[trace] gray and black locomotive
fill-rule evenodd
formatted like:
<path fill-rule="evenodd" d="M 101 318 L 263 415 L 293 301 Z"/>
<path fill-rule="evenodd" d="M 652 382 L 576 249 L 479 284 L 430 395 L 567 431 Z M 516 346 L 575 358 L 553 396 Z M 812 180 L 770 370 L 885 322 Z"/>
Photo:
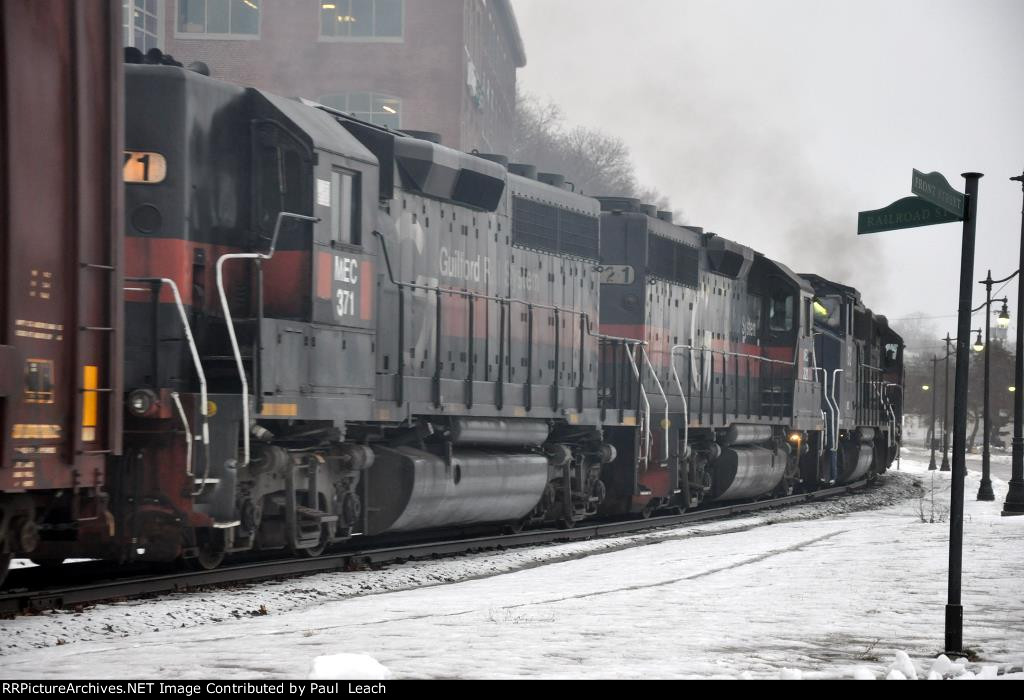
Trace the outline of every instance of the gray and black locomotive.
<path fill-rule="evenodd" d="M 636 516 L 854 482 L 885 471 L 897 454 L 901 423 L 902 342 L 851 288 L 791 270 L 752 249 L 698 228 L 674 225 L 670 216 L 631 198 L 584 196 L 559 177 L 495 156 L 458 152 L 428 134 L 388 130 L 322 106 L 231 85 L 177 66 L 127 65 L 125 129 L 123 447 L 109 458 L 86 525 L 76 526 L 69 510 L 39 508 L 39 539 L 30 551 L 8 544 L 8 553 L 49 562 L 75 557 L 154 561 L 184 558 L 212 568 L 228 553 L 284 549 L 313 556 L 354 537 L 473 527 L 570 527 L 586 518 Z"/>

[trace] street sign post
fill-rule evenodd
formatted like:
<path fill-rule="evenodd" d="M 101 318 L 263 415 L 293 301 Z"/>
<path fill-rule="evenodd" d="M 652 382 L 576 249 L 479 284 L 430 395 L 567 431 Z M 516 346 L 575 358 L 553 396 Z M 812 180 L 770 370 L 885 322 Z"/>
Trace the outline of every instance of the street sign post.
<path fill-rule="evenodd" d="M 927 175 L 915 169 L 913 172 L 912 193 L 925 201 L 942 209 L 961 220 L 965 219 L 965 195 L 955 190 L 940 173 L 934 172 Z"/>
<path fill-rule="evenodd" d="M 967 195 L 962 194 L 953 189 L 940 173 L 926 174 L 914 169 L 912 187 L 914 196 L 900 200 L 884 209 L 859 213 L 858 235 L 962 221 L 963 227 L 954 406 L 954 423 L 950 531 L 948 594 L 945 616 L 945 649 L 950 652 L 963 652 L 963 610 L 961 597 L 962 579 L 963 511 L 966 470 L 966 448 L 968 369 L 974 271 L 975 244 L 980 173 L 964 173 Z"/>
<path fill-rule="evenodd" d="M 916 196 L 902 199 L 883 209 L 859 213 L 858 234 L 862 235 L 962 221 L 962 217 L 951 214 L 943 208 Z"/>

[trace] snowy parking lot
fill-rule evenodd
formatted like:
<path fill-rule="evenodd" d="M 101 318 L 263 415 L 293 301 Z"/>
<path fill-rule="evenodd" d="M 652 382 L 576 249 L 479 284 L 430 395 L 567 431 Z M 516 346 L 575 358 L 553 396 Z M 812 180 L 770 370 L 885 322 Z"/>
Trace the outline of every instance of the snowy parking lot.
<path fill-rule="evenodd" d="M 888 474 L 882 487 L 840 502 L 805 505 L 779 512 L 592 542 L 558 545 L 401 566 L 380 572 L 322 575 L 268 585 L 96 607 L 77 614 L 55 613 L 0 622 L 0 677 L 307 678 L 317 658 L 360 653 L 378 661 L 396 678 L 605 678 L 770 677 L 837 678 L 903 676 L 974 674 L 1018 671 L 1024 663 L 1024 519 L 999 516 L 1006 483 L 996 481 L 997 503 L 976 503 L 977 474 L 968 474 L 964 563 L 964 639 L 973 660 L 961 667 L 936 659 L 942 651 L 947 558 L 949 474 L 928 473 L 924 462 L 904 458 L 902 472 Z"/>

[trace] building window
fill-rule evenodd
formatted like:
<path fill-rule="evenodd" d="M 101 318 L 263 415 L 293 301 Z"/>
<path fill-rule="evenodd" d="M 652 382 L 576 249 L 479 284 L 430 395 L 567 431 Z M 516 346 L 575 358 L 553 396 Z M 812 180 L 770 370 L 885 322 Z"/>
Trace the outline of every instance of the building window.
<path fill-rule="evenodd" d="M 401 129 L 401 99 L 396 97 L 374 93 L 362 92 L 350 92 L 323 96 L 319 100 L 320 104 L 342 111 L 347 112 L 359 119 L 395 129 Z"/>
<path fill-rule="evenodd" d="M 403 38 L 404 18 L 404 0 L 316 0 L 320 7 L 320 34 L 322 38 L 350 40 L 371 39 L 399 39 Z"/>
<path fill-rule="evenodd" d="M 260 27 L 260 0 L 178 0 L 177 31 L 181 34 L 196 34 L 215 35 L 221 37 L 258 36 Z"/>
<path fill-rule="evenodd" d="M 122 0 L 123 15 L 124 45 L 134 47 L 145 53 L 154 48 L 159 48 L 161 43 L 161 34 L 160 29 L 162 13 L 162 0 Z"/>

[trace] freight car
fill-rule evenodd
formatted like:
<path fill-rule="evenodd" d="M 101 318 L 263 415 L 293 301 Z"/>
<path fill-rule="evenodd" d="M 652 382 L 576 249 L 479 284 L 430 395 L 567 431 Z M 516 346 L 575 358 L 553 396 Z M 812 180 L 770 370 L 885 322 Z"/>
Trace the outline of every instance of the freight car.
<path fill-rule="evenodd" d="M 203 567 L 216 567 L 227 553 L 282 549 L 311 557 L 348 538 L 476 526 L 561 526 L 595 516 L 618 517 L 817 488 L 821 483 L 850 481 L 888 468 L 898 437 L 899 338 L 847 293 L 850 317 L 862 320 L 840 333 L 814 316 L 831 302 L 827 288 L 746 247 L 697 228 L 680 226 L 634 199 L 585 197 L 562 178 L 494 155 L 468 154 L 444 147 L 433 134 L 392 131 L 315 104 L 224 83 L 179 66 L 126 66 L 124 380 L 123 456 L 108 456 L 103 532 L 80 526 L 61 536 L 45 533 L 31 556 L 50 563 L 74 556 L 154 562 L 182 558 Z M 836 412 L 835 370 L 817 358 L 836 350 L 856 378 L 837 395 L 849 406 Z"/>
<path fill-rule="evenodd" d="M 122 283 L 120 277 L 122 102 L 119 4 L 49 0 L 5 0 L 0 5 L 0 463 L 0 581 L 13 554 L 45 558 L 38 550 L 41 540 L 78 542 L 110 530 L 105 508 L 105 482 L 108 459 L 120 453 L 123 388 L 121 381 Z"/>

